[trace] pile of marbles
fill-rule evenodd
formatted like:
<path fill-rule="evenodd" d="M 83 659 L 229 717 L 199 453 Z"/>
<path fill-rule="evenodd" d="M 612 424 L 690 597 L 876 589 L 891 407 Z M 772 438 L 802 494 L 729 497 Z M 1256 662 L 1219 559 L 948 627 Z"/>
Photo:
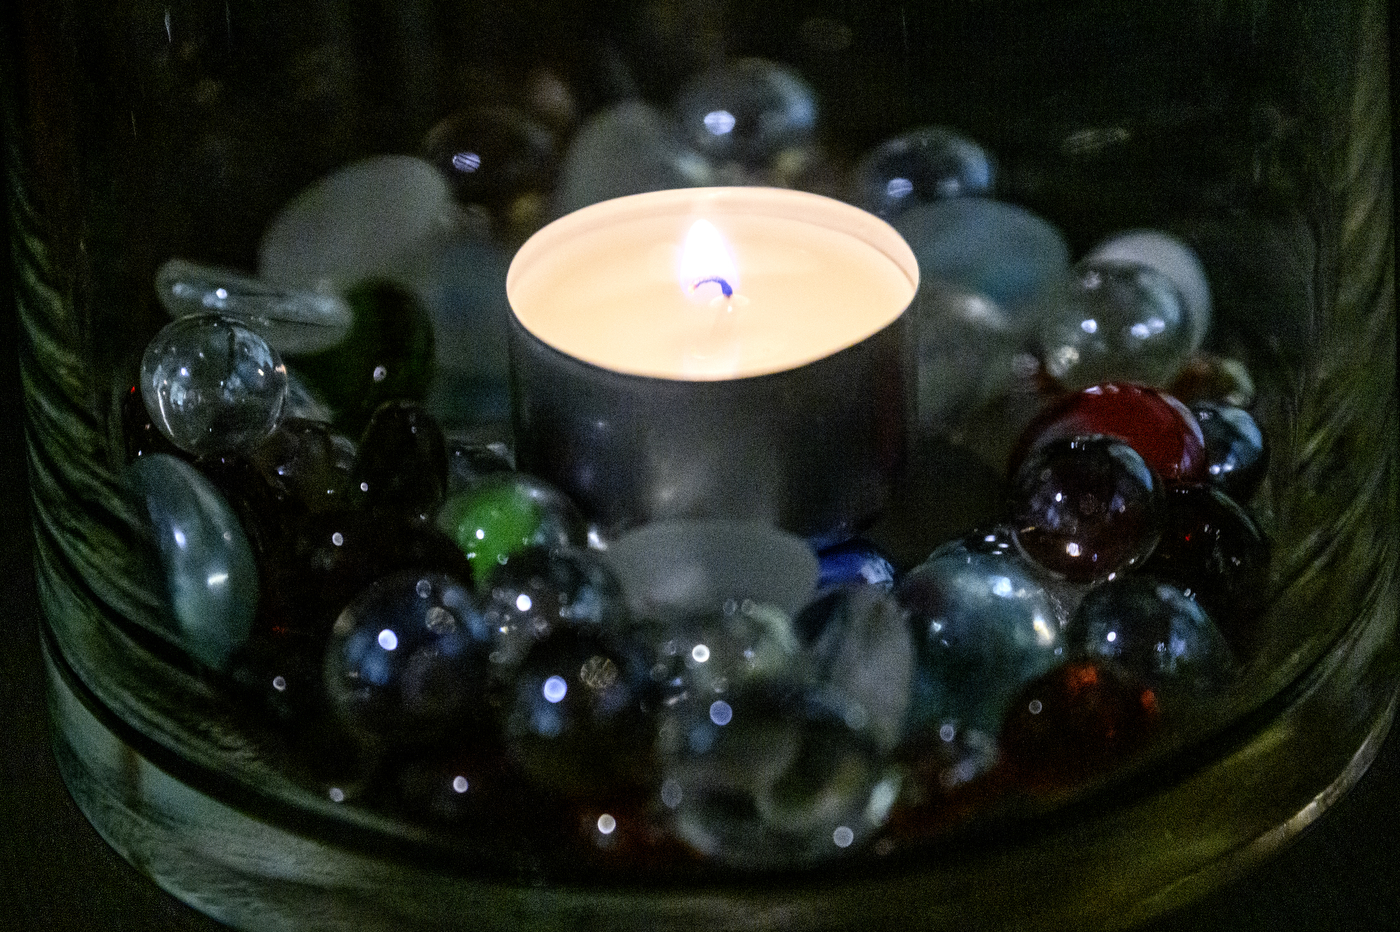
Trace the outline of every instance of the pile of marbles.
<path fill-rule="evenodd" d="M 515 468 L 507 436 L 484 439 L 478 425 L 503 418 L 505 218 L 522 222 L 521 197 L 538 191 L 558 213 L 620 193 L 698 183 L 791 183 L 815 137 L 816 103 L 798 75 L 774 63 L 744 59 L 707 72 L 681 94 L 671 115 L 632 100 L 585 119 L 556 166 L 547 137 L 497 111 L 454 115 L 429 134 L 424 156 L 383 156 L 350 166 L 307 189 L 266 230 L 257 275 L 169 261 L 155 287 L 174 320 L 151 339 L 124 407 L 130 488 L 167 592 L 167 637 L 253 718 L 288 737 L 290 778 L 337 802 L 377 809 L 469 838 L 513 863 L 788 869 L 866 849 L 889 853 L 1016 800 L 1060 800 L 1126 766 L 1230 692 L 1253 651 L 1268 575 L 1268 544 L 1246 509 L 1265 475 L 1265 436 L 1249 413 L 1255 389 L 1242 365 L 1203 353 L 1212 313 L 1206 272 L 1187 244 L 1161 231 L 1133 231 L 1103 240 L 1074 265 L 1059 231 L 1024 208 L 993 199 L 994 161 L 976 144 L 943 127 L 920 127 L 880 145 L 850 170 L 846 197 L 890 219 L 919 257 L 917 432 L 970 450 L 1008 492 L 959 533 L 929 538 L 913 562 L 886 553 L 876 533 L 822 549 L 758 522 L 700 519 L 600 529 L 562 492 Z M 480 226 L 463 219 L 464 203 L 492 219 Z M 940 477 L 913 473 L 905 484 L 936 486 Z"/>

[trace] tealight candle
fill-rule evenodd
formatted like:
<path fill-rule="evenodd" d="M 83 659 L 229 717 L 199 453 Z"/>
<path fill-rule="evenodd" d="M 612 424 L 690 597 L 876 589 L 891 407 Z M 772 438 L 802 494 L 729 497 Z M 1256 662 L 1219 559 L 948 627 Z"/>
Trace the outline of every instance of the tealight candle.
<path fill-rule="evenodd" d="M 520 465 L 563 487 L 606 527 L 622 528 L 657 519 L 706 516 L 763 519 L 824 542 L 847 536 L 878 512 L 903 462 L 909 373 L 907 309 L 917 292 L 918 266 L 909 245 L 883 220 L 839 201 L 803 192 L 758 188 L 663 190 L 588 206 L 543 228 L 520 248 L 508 273 L 517 446 Z"/>

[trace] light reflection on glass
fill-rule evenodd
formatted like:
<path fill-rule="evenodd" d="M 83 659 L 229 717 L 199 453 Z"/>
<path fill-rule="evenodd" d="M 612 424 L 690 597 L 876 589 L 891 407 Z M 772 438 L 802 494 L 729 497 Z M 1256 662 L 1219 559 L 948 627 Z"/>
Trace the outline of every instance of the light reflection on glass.
<path fill-rule="evenodd" d="M 543 684 L 542 693 L 545 699 L 552 704 L 560 702 L 567 695 L 568 686 L 566 680 L 556 675 L 548 678 Z"/>
<path fill-rule="evenodd" d="M 733 712 L 731 706 L 722 700 L 716 700 L 710 707 L 709 713 L 711 721 L 720 726 L 726 725 L 732 720 Z"/>
<path fill-rule="evenodd" d="M 396 649 L 398 645 L 398 639 L 396 633 L 389 629 L 384 629 L 377 635 L 377 641 L 380 647 L 386 651 L 392 651 Z"/>
<path fill-rule="evenodd" d="M 706 129 L 713 135 L 717 136 L 726 134 L 732 131 L 736 123 L 736 119 L 733 114 L 726 110 L 720 109 L 706 114 L 703 120 Z"/>

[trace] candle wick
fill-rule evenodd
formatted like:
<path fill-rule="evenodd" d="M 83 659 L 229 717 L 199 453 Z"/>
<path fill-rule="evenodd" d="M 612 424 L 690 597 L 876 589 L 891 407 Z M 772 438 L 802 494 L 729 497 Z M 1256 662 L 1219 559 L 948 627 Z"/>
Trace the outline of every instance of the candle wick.
<path fill-rule="evenodd" d="M 733 296 L 733 289 L 725 279 L 721 277 L 715 276 L 696 281 L 692 287 L 692 291 L 697 291 L 702 285 L 710 283 L 718 284 L 724 297 L 728 298 Z"/>

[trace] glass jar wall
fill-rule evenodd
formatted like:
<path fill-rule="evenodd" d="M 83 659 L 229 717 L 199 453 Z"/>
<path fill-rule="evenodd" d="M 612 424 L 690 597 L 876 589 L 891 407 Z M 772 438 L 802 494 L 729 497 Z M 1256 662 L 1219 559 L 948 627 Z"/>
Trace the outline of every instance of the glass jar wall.
<path fill-rule="evenodd" d="M 240 927 L 563 926 L 580 912 L 626 925 L 829 927 L 875 916 L 900 926 L 1126 924 L 1203 889 L 1294 831 L 1312 798 L 1361 769 L 1394 696 L 1396 382 L 1387 35 L 1380 5 L 1196 3 L 1169 10 L 1118 3 L 443 3 L 145 3 L 7 12 L 6 107 L 26 411 L 57 750 L 74 798 L 113 845 L 188 902 Z M 512 376 L 506 272 L 515 249 L 549 221 L 619 195 L 707 186 L 777 186 L 845 200 L 888 220 L 919 257 L 920 287 L 908 318 L 908 398 L 891 398 L 903 465 L 885 507 L 863 526 L 812 542 L 757 522 L 715 525 L 703 495 L 650 526 L 602 525 L 584 489 L 556 489 L 550 449 L 514 461 L 528 418 Z M 1126 498 L 1139 477 L 1149 529 L 1065 530 L 1048 501 Z M 173 394 L 206 388 L 192 362 L 220 356 L 246 387 L 234 409 L 186 407 Z M 555 654 L 586 674 L 580 712 L 549 693 Z M 717 576 L 702 605 L 666 603 L 672 582 L 699 566 Z M 421 645 L 387 620 L 427 610 Z M 534 602 L 568 609 L 542 623 Z"/>

